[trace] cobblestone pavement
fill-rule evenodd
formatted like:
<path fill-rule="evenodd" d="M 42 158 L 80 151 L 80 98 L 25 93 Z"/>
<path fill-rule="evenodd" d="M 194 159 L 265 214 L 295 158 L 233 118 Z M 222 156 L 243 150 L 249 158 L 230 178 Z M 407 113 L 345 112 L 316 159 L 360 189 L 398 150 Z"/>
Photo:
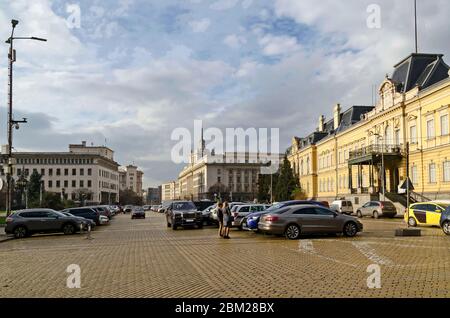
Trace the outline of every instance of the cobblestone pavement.
<path fill-rule="evenodd" d="M 232 240 L 219 239 L 215 228 L 171 231 L 165 227 L 164 216 L 149 212 L 146 220 L 131 220 L 129 216 L 118 215 L 109 226 L 101 227 L 93 233 L 93 240 L 88 240 L 82 235 L 69 236 L 56 235 L 36 236 L 22 240 L 11 240 L 0 244 L 0 295 L 12 297 L 234 297 L 450 297 L 450 238 L 445 236 L 439 228 L 425 228 L 421 238 L 398 238 L 394 236 L 394 229 L 403 225 L 400 220 L 380 220 L 364 219 L 365 231 L 356 238 L 348 239 L 340 236 L 332 237 L 306 237 L 298 241 L 246 232 L 232 231 Z M 66 288 L 67 267 L 71 264 L 78 264 L 81 268 L 81 289 Z M 371 289 L 367 288 L 368 267 L 372 264 L 378 264 L 381 269 L 381 289 Z"/>

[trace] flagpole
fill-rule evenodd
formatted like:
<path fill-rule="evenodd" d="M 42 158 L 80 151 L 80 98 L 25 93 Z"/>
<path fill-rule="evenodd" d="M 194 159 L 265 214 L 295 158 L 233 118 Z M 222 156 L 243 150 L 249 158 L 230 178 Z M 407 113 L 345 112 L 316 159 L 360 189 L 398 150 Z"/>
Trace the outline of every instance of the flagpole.
<path fill-rule="evenodd" d="M 416 55 L 418 52 L 418 34 L 417 17 L 417 0 L 414 0 L 414 7 L 415 25 L 415 49 Z"/>

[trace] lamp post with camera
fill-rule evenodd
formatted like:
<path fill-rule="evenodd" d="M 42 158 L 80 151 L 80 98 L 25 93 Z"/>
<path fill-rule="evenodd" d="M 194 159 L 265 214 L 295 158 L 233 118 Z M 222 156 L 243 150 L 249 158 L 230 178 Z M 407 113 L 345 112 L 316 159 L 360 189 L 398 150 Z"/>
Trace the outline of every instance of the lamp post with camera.
<path fill-rule="evenodd" d="M 11 36 L 5 42 L 9 44 L 8 61 L 9 59 L 8 68 L 8 122 L 7 126 L 8 140 L 8 144 L 4 150 L 7 155 L 6 168 L 5 170 L 6 174 L 7 187 L 6 204 L 6 213 L 8 217 L 11 213 L 12 203 L 12 178 L 14 162 L 12 154 L 13 133 L 12 132 L 13 128 L 19 129 L 21 123 L 27 123 L 27 119 L 23 117 L 23 120 L 14 120 L 13 115 L 13 65 L 16 60 L 16 51 L 13 45 L 15 40 L 24 40 L 47 41 L 46 39 L 35 37 L 15 37 L 14 32 L 16 27 L 19 23 L 19 20 L 11 20 L 12 28 Z"/>

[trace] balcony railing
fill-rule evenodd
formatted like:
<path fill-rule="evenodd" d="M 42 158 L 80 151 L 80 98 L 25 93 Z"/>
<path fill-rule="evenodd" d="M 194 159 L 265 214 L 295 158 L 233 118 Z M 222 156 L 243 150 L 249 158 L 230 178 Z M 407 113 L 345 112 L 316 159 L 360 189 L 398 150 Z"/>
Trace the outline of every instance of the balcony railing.
<path fill-rule="evenodd" d="M 370 145 L 372 146 L 365 147 L 354 151 L 350 151 L 349 156 L 349 160 L 352 160 L 361 158 L 367 156 L 373 155 L 384 154 L 388 155 L 391 154 L 395 154 L 402 155 L 403 151 L 402 147 L 398 145 Z"/>

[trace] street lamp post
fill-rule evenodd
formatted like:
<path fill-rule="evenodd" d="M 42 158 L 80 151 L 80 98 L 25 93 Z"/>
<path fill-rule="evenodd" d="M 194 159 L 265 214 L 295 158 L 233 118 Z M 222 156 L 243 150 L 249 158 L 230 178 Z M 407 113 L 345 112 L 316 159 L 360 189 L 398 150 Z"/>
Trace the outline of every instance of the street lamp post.
<path fill-rule="evenodd" d="M 381 147 L 382 165 L 382 174 L 381 172 L 382 181 L 381 179 L 382 185 L 382 189 L 383 201 L 385 201 L 385 167 L 384 154 L 384 150 L 383 137 L 379 134 L 374 134 L 374 136 L 376 136 L 378 140 L 381 140 Z"/>
<path fill-rule="evenodd" d="M 26 40 L 47 41 L 46 39 L 34 37 L 14 37 L 14 33 L 15 29 L 19 22 L 19 20 L 11 20 L 12 28 L 11 36 L 5 41 L 9 46 L 8 61 L 9 59 L 8 70 L 8 121 L 7 129 L 8 135 L 7 158 L 6 178 L 7 180 L 7 189 L 6 208 L 7 216 L 11 215 L 12 201 L 12 169 L 14 164 L 12 154 L 12 150 L 13 136 L 12 132 L 13 128 L 19 129 L 19 124 L 23 123 L 27 123 L 27 118 L 18 121 L 13 119 L 13 64 L 16 60 L 16 52 L 13 45 L 14 40 Z"/>

